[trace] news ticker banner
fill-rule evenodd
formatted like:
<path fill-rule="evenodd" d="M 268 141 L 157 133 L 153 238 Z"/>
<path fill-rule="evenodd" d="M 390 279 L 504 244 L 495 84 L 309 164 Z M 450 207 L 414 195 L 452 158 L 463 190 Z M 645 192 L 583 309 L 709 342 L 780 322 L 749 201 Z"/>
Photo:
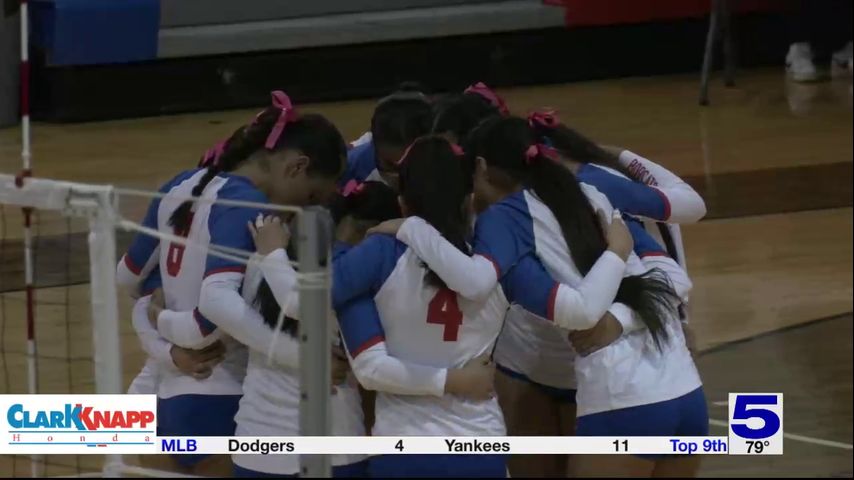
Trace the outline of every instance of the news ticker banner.
<path fill-rule="evenodd" d="M 0 454 L 259 454 L 267 455 L 290 454 L 639 454 L 711 454 L 780 455 L 783 451 L 783 394 L 730 393 L 729 398 L 729 435 L 713 437 L 451 437 L 426 436 L 396 437 L 157 437 L 156 395 L 0 395 L 0 411 L 5 412 L 6 440 L 0 448 Z"/>

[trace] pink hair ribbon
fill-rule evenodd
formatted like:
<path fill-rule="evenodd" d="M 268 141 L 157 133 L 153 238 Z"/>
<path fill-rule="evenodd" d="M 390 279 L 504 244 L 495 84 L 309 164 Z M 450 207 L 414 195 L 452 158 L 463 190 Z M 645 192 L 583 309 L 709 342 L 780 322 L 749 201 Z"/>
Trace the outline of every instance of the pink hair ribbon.
<path fill-rule="evenodd" d="M 479 95 L 485 99 L 491 104 L 498 109 L 502 116 L 509 115 L 509 110 L 504 100 L 485 84 L 482 82 L 478 82 L 464 89 L 464 94 L 472 93 L 473 94 Z"/>
<path fill-rule="evenodd" d="M 283 92 L 278 90 L 271 92 L 272 100 L 272 106 L 280 110 L 278 118 L 266 140 L 265 147 L 269 150 L 273 149 L 278 141 L 287 124 L 296 120 L 297 115 L 289 97 Z"/>
<path fill-rule="evenodd" d="M 466 154 L 465 153 L 461 146 L 455 143 L 451 143 L 450 146 L 453 153 L 458 156 L 463 156 Z"/>
<path fill-rule="evenodd" d="M 535 111 L 529 114 L 528 119 L 529 124 L 531 127 L 542 126 L 548 128 L 556 128 L 560 123 L 560 121 L 555 110 L 543 110 L 541 111 Z"/>
<path fill-rule="evenodd" d="M 223 152 L 225 148 L 227 143 L 227 139 L 221 141 L 216 144 L 211 148 L 204 153 L 200 161 L 198 166 L 202 168 L 212 167 L 216 167 Z"/>
<path fill-rule="evenodd" d="M 350 179 L 344 186 L 341 193 L 343 197 L 349 197 L 355 193 L 359 193 L 363 191 L 365 187 L 365 184 L 359 182 L 354 179 Z"/>
<path fill-rule="evenodd" d="M 551 160 L 556 161 L 559 157 L 556 151 L 551 147 L 540 143 L 530 145 L 525 153 L 526 164 L 531 164 L 539 156 L 547 158 Z"/>

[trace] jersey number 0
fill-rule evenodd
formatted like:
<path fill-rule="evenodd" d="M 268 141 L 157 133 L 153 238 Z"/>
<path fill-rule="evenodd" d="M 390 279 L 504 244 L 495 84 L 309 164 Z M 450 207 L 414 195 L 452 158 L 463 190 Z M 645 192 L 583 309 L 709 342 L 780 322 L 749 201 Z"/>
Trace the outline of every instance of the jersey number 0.
<path fill-rule="evenodd" d="M 447 288 L 440 288 L 429 304 L 427 316 L 427 323 L 444 325 L 443 338 L 444 341 L 458 341 L 459 328 L 462 324 L 463 318 L 463 314 L 459 308 L 457 300 L 457 294 L 453 291 Z"/>

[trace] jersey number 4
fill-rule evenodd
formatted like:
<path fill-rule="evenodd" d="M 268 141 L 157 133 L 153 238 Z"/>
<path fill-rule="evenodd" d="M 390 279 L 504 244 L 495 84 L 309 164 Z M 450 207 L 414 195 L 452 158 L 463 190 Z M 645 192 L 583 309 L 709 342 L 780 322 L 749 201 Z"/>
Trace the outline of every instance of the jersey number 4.
<path fill-rule="evenodd" d="M 443 338 L 444 341 L 458 341 L 459 328 L 462 324 L 463 318 L 463 314 L 459 308 L 456 293 L 449 289 L 443 288 L 438 291 L 429 304 L 427 318 L 427 323 L 444 325 Z"/>

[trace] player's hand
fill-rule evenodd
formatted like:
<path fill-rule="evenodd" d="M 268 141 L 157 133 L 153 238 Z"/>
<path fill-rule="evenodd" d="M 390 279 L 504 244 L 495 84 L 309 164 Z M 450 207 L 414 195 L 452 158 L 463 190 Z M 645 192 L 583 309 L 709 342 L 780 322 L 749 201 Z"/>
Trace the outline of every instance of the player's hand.
<path fill-rule="evenodd" d="M 609 250 L 615 253 L 625 261 L 633 250 L 634 244 L 633 239 L 629 230 L 617 209 L 613 211 L 612 218 L 608 221 L 604 212 L 598 209 L 597 213 L 605 235 Z"/>
<path fill-rule="evenodd" d="M 333 391 L 334 393 L 334 386 L 345 382 L 351 369 L 347 356 L 342 347 L 332 346 L 331 367 Z"/>
<path fill-rule="evenodd" d="M 213 368 L 223 360 L 226 351 L 225 346 L 221 341 L 218 341 L 201 350 L 193 350 L 180 347 L 173 345 L 170 351 L 171 356 L 174 364 L 179 371 L 198 380 L 202 380 L 208 378 L 212 373 Z"/>
<path fill-rule="evenodd" d="M 367 230 L 367 234 L 386 234 L 396 236 L 403 223 L 405 220 L 405 218 L 399 218 L 387 220 Z"/>
<path fill-rule="evenodd" d="M 618 339 L 622 335 L 623 329 L 621 324 L 611 313 L 607 312 L 592 329 L 573 331 L 569 334 L 569 340 L 578 354 L 583 357 L 595 352 L 609 345 Z"/>
<path fill-rule="evenodd" d="M 290 238 L 290 233 L 287 227 L 278 216 L 269 215 L 263 217 L 260 213 L 254 223 L 249 221 L 247 225 L 255 243 L 257 252 L 262 255 L 266 255 L 280 248 L 287 248 Z"/>
<path fill-rule="evenodd" d="M 165 300 L 162 288 L 157 288 L 151 295 L 150 302 L 147 309 L 148 318 L 153 328 L 157 329 L 159 315 L 165 308 Z"/>
<path fill-rule="evenodd" d="M 446 378 L 445 393 L 449 393 L 473 400 L 486 400 L 494 397 L 494 383 L 495 365 L 486 353 L 468 362 L 461 368 L 448 370 Z"/>

